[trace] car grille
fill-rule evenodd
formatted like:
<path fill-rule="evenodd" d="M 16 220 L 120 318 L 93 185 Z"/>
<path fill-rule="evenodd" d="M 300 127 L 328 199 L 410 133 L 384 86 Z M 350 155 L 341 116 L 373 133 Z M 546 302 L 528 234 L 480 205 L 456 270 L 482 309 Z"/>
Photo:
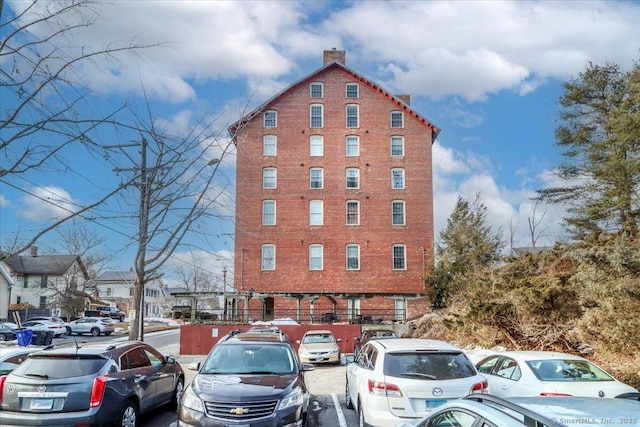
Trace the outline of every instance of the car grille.
<path fill-rule="evenodd" d="M 266 417 L 271 415 L 275 411 L 278 401 L 269 401 L 247 402 L 240 403 L 226 402 L 205 402 L 206 411 L 208 415 L 217 418 L 232 420 L 248 420 Z"/>

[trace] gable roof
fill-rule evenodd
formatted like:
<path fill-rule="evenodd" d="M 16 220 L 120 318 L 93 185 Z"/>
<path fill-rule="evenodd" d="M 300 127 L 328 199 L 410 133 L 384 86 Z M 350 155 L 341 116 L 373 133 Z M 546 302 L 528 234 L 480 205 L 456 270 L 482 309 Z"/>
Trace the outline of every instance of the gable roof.
<path fill-rule="evenodd" d="M 137 278 L 135 271 L 106 271 L 95 279 L 95 282 L 107 281 L 128 282 L 135 282 Z"/>
<path fill-rule="evenodd" d="M 257 108 L 229 126 L 228 131 L 234 140 L 236 132 L 262 112 L 268 109 L 268 107 L 291 90 L 307 81 L 311 80 L 330 69 L 335 68 L 341 69 L 351 75 L 357 80 L 378 91 L 392 101 L 397 104 L 398 108 L 403 110 L 419 121 L 426 127 L 432 131 L 432 144 L 442 130 L 427 120 L 414 110 L 400 97 L 392 94 L 379 85 L 347 67 L 341 62 L 335 60 L 326 64 L 322 67 L 292 84 L 274 96 Z"/>
<path fill-rule="evenodd" d="M 78 255 L 42 255 L 40 256 L 14 256 L 10 257 L 5 260 L 6 264 L 16 273 L 20 274 L 41 275 L 49 274 L 56 275 L 61 275 L 68 272 L 74 262 L 78 263 L 83 274 L 88 277 L 87 273 Z"/>

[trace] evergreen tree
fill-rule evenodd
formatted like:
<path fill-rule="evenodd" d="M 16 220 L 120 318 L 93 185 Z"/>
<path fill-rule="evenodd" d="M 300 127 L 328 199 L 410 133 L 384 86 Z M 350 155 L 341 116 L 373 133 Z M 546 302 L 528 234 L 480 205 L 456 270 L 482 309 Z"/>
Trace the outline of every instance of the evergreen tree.
<path fill-rule="evenodd" d="M 618 65 L 608 64 L 601 66 L 591 64 L 577 77 L 564 84 L 564 92 L 559 101 L 562 109 L 559 116 L 562 123 L 556 130 L 556 144 L 564 150 L 565 162 L 557 167 L 556 173 L 566 184 L 562 186 L 540 190 L 538 199 L 548 202 L 567 206 L 568 215 L 565 220 L 568 229 L 575 238 L 583 240 L 606 231 L 620 232 L 631 237 L 636 237 L 638 218 L 640 214 L 638 188 L 640 178 L 640 65 L 636 62 L 631 72 L 623 73 Z"/>
<path fill-rule="evenodd" d="M 440 242 L 436 244 L 436 262 L 431 276 L 427 277 L 428 293 L 432 308 L 442 308 L 448 305 L 450 297 L 461 290 L 467 282 L 469 275 L 479 269 L 492 265 L 500 259 L 500 252 L 504 244 L 500 238 L 501 230 L 494 232 L 487 222 L 487 208 L 481 202 L 479 193 L 472 204 L 459 196 L 454 209 L 447 221 L 447 227 L 439 233 Z"/>

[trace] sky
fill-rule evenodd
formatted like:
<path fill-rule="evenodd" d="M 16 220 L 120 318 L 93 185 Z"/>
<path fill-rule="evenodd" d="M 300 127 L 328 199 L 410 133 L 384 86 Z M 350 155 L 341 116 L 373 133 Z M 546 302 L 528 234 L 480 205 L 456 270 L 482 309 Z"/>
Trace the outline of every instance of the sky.
<path fill-rule="evenodd" d="M 531 246 L 528 224 L 533 218 L 539 219 L 537 247 L 568 239 L 562 227 L 562 206 L 535 206 L 531 199 L 537 191 L 557 184 L 554 170 L 563 160 L 554 137 L 563 82 L 577 76 L 589 64 L 617 63 L 626 71 L 640 56 L 640 1 L 606 1 L 235 1 L 113 0 L 100 9 L 93 26 L 77 31 L 73 45 L 96 46 L 134 42 L 158 45 L 133 55 L 122 54 L 115 60 L 96 60 L 97 70 L 85 69 L 81 80 L 107 108 L 124 100 L 141 102 L 143 91 L 156 112 L 156 121 L 171 129 L 188 129 L 202 115 L 215 119 L 221 130 L 239 118 L 245 107 L 255 108 L 291 84 L 322 67 L 322 52 L 333 48 L 346 51 L 346 66 L 395 94 L 411 94 L 411 107 L 442 130 L 433 146 L 435 232 L 442 231 L 458 197 L 473 200 L 478 193 L 487 210 L 488 223 L 516 246 Z M 40 173 L 12 182 L 0 181 L 0 241 L 33 232 L 58 215 L 61 204 L 71 208 L 88 204 L 93 193 L 122 178 L 113 169 L 80 151 L 65 154 L 78 168 L 67 173 Z M 233 152 L 219 164 L 220 188 L 224 188 L 227 213 L 207 227 L 208 241 L 181 251 L 176 258 L 201 259 L 218 278 L 223 267 L 232 270 L 233 234 L 233 182 L 235 162 Z M 107 239 L 107 247 L 116 254 L 110 268 L 129 269 L 133 264 L 133 248 L 122 243 L 132 233 L 115 220 L 103 219 L 90 223 Z M 13 11 L 22 9 L 26 1 L 8 0 L 3 5 Z M 124 136 L 105 135 L 105 144 L 125 144 Z M 56 246 L 55 234 L 49 234 L 38 243 L 44 247 Z"/>

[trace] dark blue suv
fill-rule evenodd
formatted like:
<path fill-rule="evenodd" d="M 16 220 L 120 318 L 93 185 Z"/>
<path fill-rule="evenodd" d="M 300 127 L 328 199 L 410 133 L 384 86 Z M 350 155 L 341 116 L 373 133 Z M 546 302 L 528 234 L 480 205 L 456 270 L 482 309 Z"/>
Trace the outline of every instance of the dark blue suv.
<path fill-rule="evenodd" d="M 304 377 L 304 371 L 313 370 L 313 365 L 300 363 L 292 344 L 285 334 L 279 331 L 248 330 L 232 332 L 214 346 L 204 362 L 197 364 L 198 373 L 183 394 L 178 414 L 178 426 L 205 427 L 301 427 L 305 425 L 309 401 L 309 394 Z"/>

